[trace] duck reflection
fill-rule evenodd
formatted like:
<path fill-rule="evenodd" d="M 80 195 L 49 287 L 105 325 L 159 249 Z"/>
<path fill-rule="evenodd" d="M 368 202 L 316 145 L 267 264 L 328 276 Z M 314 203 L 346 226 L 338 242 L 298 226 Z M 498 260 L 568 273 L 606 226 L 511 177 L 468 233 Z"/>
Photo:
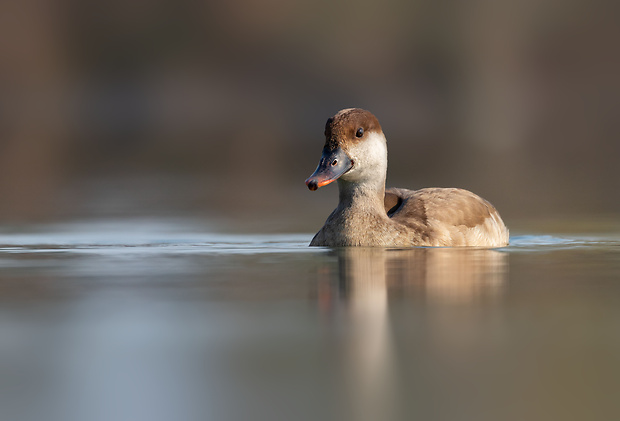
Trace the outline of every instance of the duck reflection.
<path fill-rule="evenodd" d="M 351 413 L 345 418 L 368 420 L 399 418 L 401 414 L 395 413 L 399 407 L 398 396 L 396 355 L 389 317 L 390 305 L 397 303 L 399 310 L 414 307 L 408 303 L 427 302 L 426 309 L 449 307 L 467 308 L 486 300 L 495 301 L 502 295 L 507 276 L 508 262 L 506 253 L 489 249 L 420 248 L 403 250 L 374 248 L 342 248 L 333 251 L 337 258 L 337 270 L 328 266 L 321 268 L 319 278 L 319 304 L 324 313 L 333 315 L 347 327 L 341 341 L 343 379 L 349 392 Z M 425 311 L 426 322 L 432 325 L 431 346 L 442 346 L 461 339 L 453 326 L 443 323 L 441 313 Z"/>
<path fill-rule="evenodd" d="M 361 305 L 364 309 L 371 302 L 376 306 L 387 301 L 388 293 L 392 296 L 412 295 L 417 297 L 421 296 L 431 303 L 471 303 L 477 300 L 500 296 L 506 281 L 508 269 L 507 254 L 501 251 L 485 249 L 434 248 L 394 249 L 371 248 L 343 248 L 332 251 L 337 257 L 337 271 L 325 265 L 319 272 L 319 282 L 321 307 L 326 309 L 331 306 L 327 301 L 347 301 L 353 310 Z"/>

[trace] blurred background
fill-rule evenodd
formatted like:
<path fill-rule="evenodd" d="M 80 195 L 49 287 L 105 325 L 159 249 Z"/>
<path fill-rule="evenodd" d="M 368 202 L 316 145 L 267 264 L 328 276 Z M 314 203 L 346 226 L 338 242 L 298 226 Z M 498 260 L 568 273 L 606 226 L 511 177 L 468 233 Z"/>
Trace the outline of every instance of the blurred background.
<path fill-rule="evenodd" d="M 324 121 L 343 107 L 363 107 L 377 114 L 389 141 L 389 185 L 408 187 L 452 186 L 472 189 L 495 204 L 508 222 L 555 217 L 612 217 L 620 211 L 620 178 L 617 174 L 620 149 L 620 62 L 618 8 L 613 2 L 577 0 L 531 0 L 507 2 L 365 1 L 292 1 L 279 0 L 191 1 L 135 0 L 86 1 L 4 0 L 0 6 L 0 224 L 92 218 L 191 217 L 220 221 L 226 226 L 262 231 L 316 231 L 338 200 L 334 186 L 310 193 L 302 182 L 315 168 L 322 150 Z"/>

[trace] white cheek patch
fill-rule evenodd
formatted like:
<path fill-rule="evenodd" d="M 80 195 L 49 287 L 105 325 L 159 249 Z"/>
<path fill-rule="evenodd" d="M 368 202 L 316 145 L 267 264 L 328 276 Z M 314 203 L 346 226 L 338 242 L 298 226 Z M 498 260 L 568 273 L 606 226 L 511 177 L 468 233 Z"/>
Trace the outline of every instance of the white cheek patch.
<path fill-rule="evenodd" d="M 387 169 L 387 147 L 384 135 L 379 133 L 369 132 L 365 140 L 355 145 L 348 148 L 349 155 L 354 163 L 352 170 L 348 174 L 348 179 L 353 180 L 375 177 L 384 177 Z"/>

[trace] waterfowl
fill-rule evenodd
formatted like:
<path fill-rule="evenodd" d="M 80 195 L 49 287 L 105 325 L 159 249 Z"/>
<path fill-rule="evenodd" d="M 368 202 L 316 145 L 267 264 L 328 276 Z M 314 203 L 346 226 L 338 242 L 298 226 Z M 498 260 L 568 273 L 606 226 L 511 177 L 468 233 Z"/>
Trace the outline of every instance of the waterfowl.
<path fill-rule="evenodd" d="M 426 188 L 418 190 L 410 190 L 398 188 L 385 188 L 387 169 L 387 141 L 377 118 L 371 112 L 358 108 L 342 109 L 334 116 L 328 119 L 325 128 L 325 143 L 320 161 L 315 171 L 306 181 L 308 188 L 313 191 L 337 180 L 339 191 L 339 204 L 329 216 L 324 225 L 311 241 L 310 246 L 366 246 L 397 247 L 432 246 L 455 247 L 459 246 L 500 247 L 508 244 L 509 233 L 498 212 L 491 203 L 466 190 L 457 188 Z"/>

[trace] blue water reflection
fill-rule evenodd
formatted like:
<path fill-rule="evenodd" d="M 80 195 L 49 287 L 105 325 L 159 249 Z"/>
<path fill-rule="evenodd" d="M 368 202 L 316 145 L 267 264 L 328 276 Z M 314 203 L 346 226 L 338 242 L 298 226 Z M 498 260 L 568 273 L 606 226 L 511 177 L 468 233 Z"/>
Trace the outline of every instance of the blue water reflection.
<path fill-rule="evenodd" d="M 616 335 L 620 312 L 620 236 L 516 236 L 510 247 L 499 249 L 323 249 L 306 247 L 312 235 L 230 235 L 179 224 L 88 224 L 44 227 L 0 234 L 0 406 L 6 419 L 85 420 L 258 420 L 291 419 L 299 420 L 456 419 L 488 420 L 609 418 L 619 408 L 613 394 L 620 376 L 620 336 Z"/>

